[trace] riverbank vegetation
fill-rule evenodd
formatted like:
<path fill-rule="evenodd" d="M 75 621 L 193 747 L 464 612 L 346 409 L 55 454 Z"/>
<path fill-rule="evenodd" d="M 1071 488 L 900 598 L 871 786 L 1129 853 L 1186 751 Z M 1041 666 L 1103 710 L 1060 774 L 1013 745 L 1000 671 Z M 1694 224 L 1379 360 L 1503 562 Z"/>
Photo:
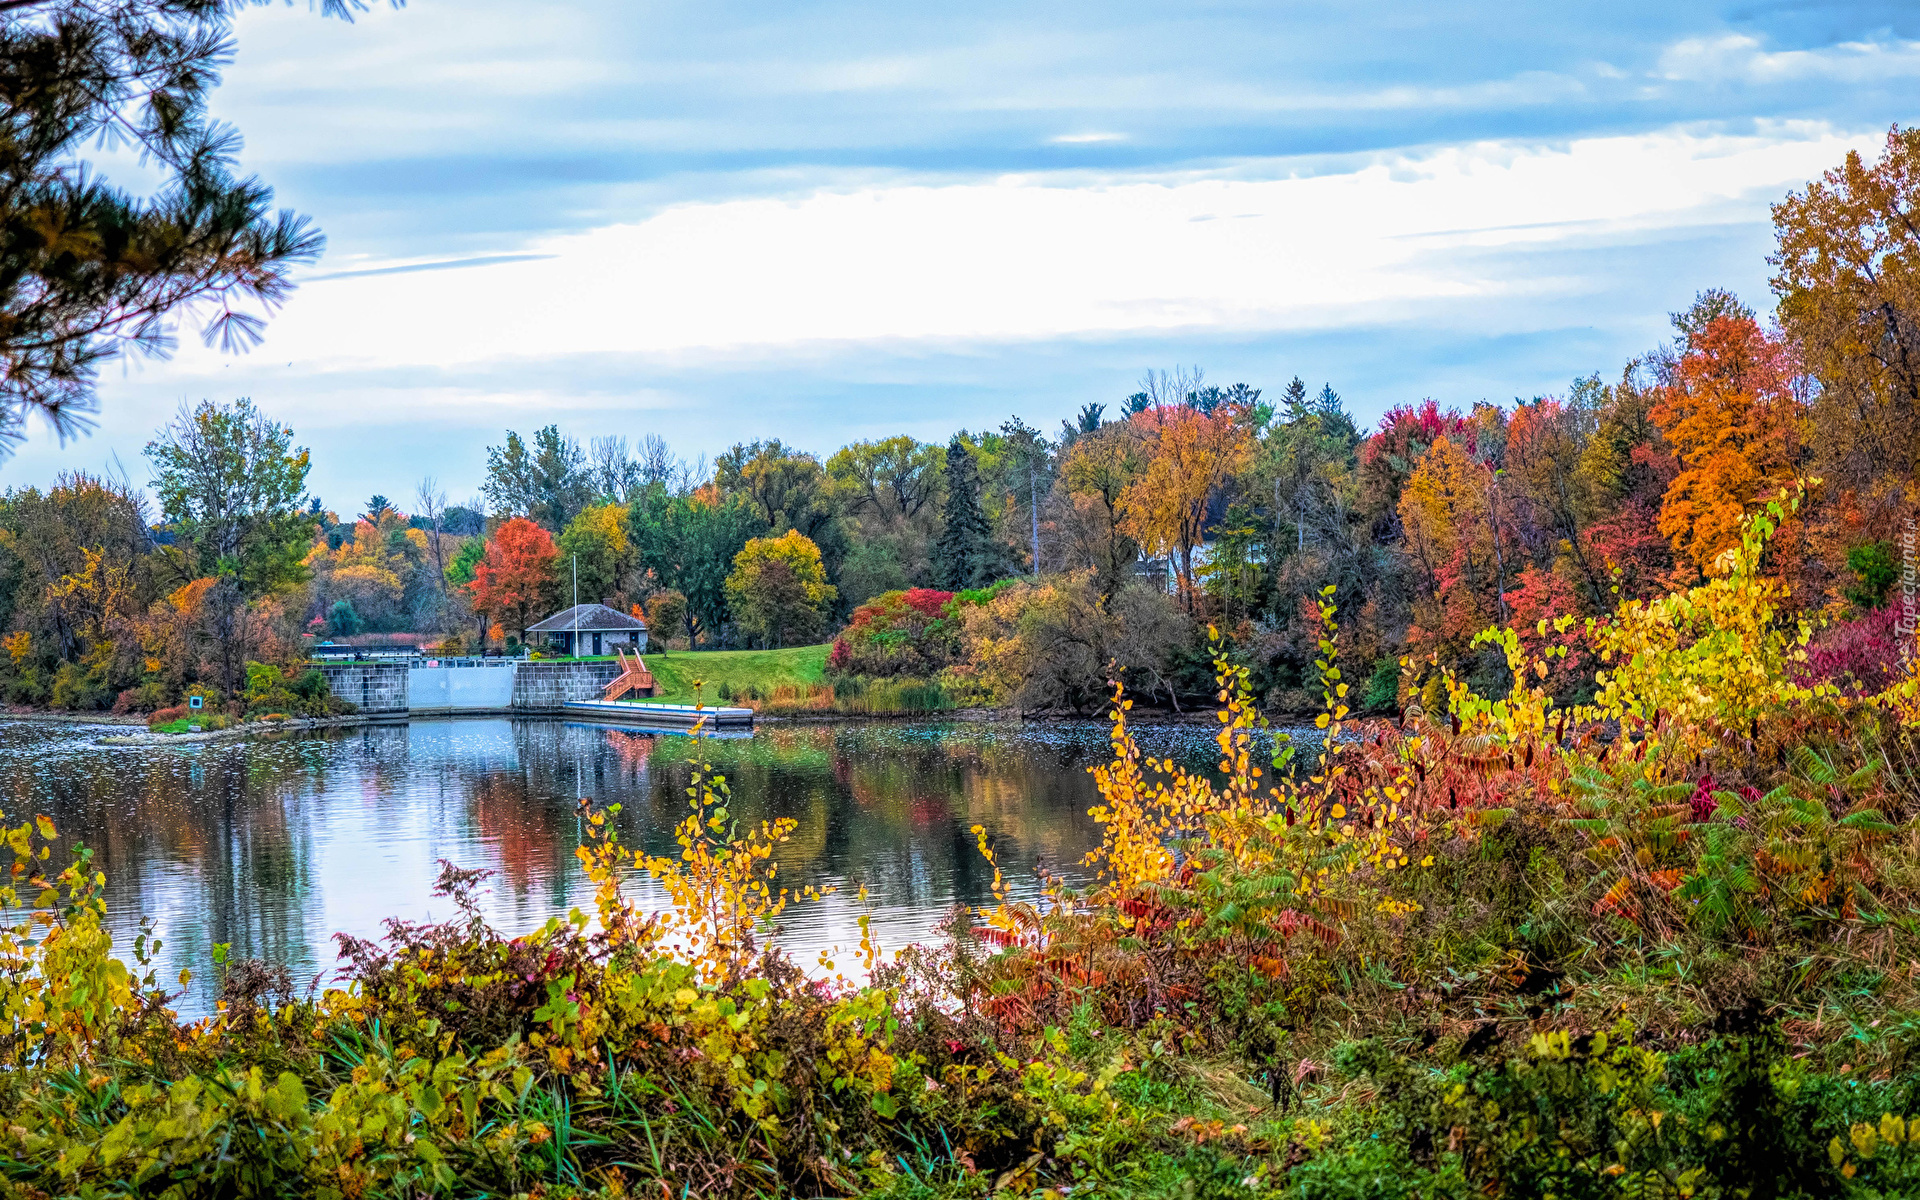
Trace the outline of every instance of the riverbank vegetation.
<path fill-rule="evenodd" d="M 194 684 L 236 696 L 251 661 L 290 672 L 317 638 L 382 637 L 454 652 L 517 646 L 527 625 L 579 598 L 646 616 L 654 644 L 673 650 L 768 650 L 830 642 L 826 679 L 795 680 L 789 704 L 896 690 L 1030 712 L 1099 710 L 1113 668 L 1140 703 L 1171 710 L 1203 705 L 1214 687 L 1204 629 L 1217 626 L 1266 712 L 1313 709 L 1314 603 L 1327 582 L 1344 612 L 1353 706 L 1379 714 L 1434 695 L 1444 668 L 1491 696 L 1511 685 L 1502 653 L 1475 635 L 1491 625 L 1511 630 L 1533 654 L 1559 647 L 1546 684 L 1566 704 L 1595 696 L 1601 660 L 1575 633 L 1537 634 L 1539 620 L 1599 618 L 1622 598 L 1647 600 L 1706 580 L 1756 503 L 1796 477 L 1820 478 L 1769 553 L 1786 615 L 1814 626 L 1808 673 L 1860 691 L 1883 687 L 1895 667 L 1893 613 L 1920 452 L 1919 300 L 1911 284 L 1920 133 L 1894 128 L 1877 162 L 1856 157 L 1776 205 L 1775 319 L 1711 288 L 1674 319 L 1674 340 L 1552 396 L 1458 408 L 1429 399 L 1393 406 L 1366 429 L 1332 387 L 1211 385 L 1198 370 L 1149 373 L 1133 395 L 1087 406 L 1051 434 L 1017 419 L 929 444 L 900 435 L 819 454 L 760 439 L 691 465 L 654 436 L 574 439 L 553 425 L 491 448 L 482 496 L 452 505 L 430 478 L 415 488 L 409 514 L 381 495 L 345 516 L 305 493 L 309 460 L 288 429 L 246 401 L 184 410 L 148 447 L 155 505 L 129 483 L 76 475 L 0 497 L 0 690 L 11 703 L 142 711 L 177 703 Z M 778 690 L 787 680 L 740 678 L 732 686 Z M 1405 691 L 1400 659 L 1422 663 Z"/>
<path fill-rule="evenodd" d="M 682 651 L 645 655 L 645 663 L 657 682 L 656 700 L 671 703 L 702 703 L 710 705 L 731 701 L 736 693 L 752 688 L 808 690 L 824 682 L 827 646 L 817 645 L 771 650 L 749 650 L 698 652 Z"/>
<path fill-rule="evenodd" d="M 748 707 L 766 716 L 896 715 L 945 711 L 959 706 L 941 684 L 920 679 L 869 678 L 829 673 L 830 646 L 818 645 L 773 650 L 681 651 L 644 656 L 656 682 L 656 693 L 640 702 Z"/>
<path fill-rule="evenodd" d="M 219 1011 L 182 1022 L 150 968 L 151 933 L 115 945 L 85 851 L 56 872 L 57 832 L 42 817 L 10 829 L 9 929 L 0 937 L 1 1174 L 26 1193 L 220 1195 L 271 1187 L 320 1195 L 1374 1197 L 1901 1196 L 1920 1186 L 1920 1074 L 1913 1069 L 1920 952 L 1920 671 L 1868 693 L 1806 679 L 1808 629 L 1777 619 L 1785 593 L 1763 567 L 1806 495 L 1795 484 L 1736 529 L 1738 543 L 1701 585 L 1617 608 L 1581 631 L 1606 663 L 1593 703 L 1562 706 L 1547 686 L 1563 647 L 1531 649 L 1507 629 L 1484 632 L 1519 682 L 1496 700 L 1445 669 L 1436 701 L 1390 722 L 1356 723 L 1332 587 L 1315 604 L 1316 738 L 1258 754 L 1251 672 L 1212 637 L 1220 725 L 1217 769 L 1198 775 L 1139 753 L 1123 689 L 1112 694 L 1112 757 L 1095 771 L 1102 841 L 1075 885 L 1056 875 L 1027 903 L 995 872 L 995 905 L 955 917 L 951 942 L 888 954 L 871 940 L 795 965 L 766 941 L 792 896 L 770 866 L 791 820 L 742 825 L 729 811 L 726 779 L 701 771 L 672 857 L 635 857 L 591 800 L 582 800 L 581 866 L 597 884 L 595 904 L 515 939 L 489 929 L 473 902 L 485 874 L 446 864 L 440 883 L 456 914 L 442 924 L 393 923 L 379 942 L 341 937 L 341 973 L 316 997 L 269 964 L 222 961 Z M 637 905 L 633 876 L 652 876 L 667 907 Z"/>

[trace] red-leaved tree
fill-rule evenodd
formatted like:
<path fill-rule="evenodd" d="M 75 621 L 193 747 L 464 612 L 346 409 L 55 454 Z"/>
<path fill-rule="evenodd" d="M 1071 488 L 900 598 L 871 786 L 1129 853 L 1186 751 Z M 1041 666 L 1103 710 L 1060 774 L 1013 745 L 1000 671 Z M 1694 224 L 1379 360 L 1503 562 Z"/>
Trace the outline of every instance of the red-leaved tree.
<path fill-rule="evenodd" d="M 552 537 L 543 527 L 523 517 L 516 517 L 502 524 L 489 542 L 467 590 L 476 611 L 521 634 L 550 607 L 555 587 L 554 564 L 559 554 Z"/>

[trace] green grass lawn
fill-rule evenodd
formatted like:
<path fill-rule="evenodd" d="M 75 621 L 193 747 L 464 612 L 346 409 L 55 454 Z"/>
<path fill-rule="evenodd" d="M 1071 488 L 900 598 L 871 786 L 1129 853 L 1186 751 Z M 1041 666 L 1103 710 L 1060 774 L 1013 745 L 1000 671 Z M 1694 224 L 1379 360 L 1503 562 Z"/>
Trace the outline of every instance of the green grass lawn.
<path fill-rule="evenodd" d="M 774 650 L 684 651 L 645 655 L 646 666 L 656 679 L 658 689 L 653 702 L 690 704 L 697 702 L 719 705 L 718 688 L 723 681 L 733 690 L 750 684 L 765 689 L 782 685 L 810 686 L 824 682 L 828 644 Z M 696 698 L 693 680 L 701 680 L 703 685 Z"/>

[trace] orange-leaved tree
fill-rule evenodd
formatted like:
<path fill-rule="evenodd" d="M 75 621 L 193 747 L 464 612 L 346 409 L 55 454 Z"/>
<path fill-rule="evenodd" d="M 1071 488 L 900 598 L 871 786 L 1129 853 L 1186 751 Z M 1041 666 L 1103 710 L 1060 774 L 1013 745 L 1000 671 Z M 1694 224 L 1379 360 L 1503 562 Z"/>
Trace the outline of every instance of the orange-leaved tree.
<path fill-rule="evenodd" d="M 1224 404 L 1207 414 L 1182 404 L 1151 407 L 1131 418 L 1140 440 L 1145 466 L 1123 491 L 1123 529 L 1151 553 L 1172 555 L 1181 590 L 1191 610 L 1194 592 L 1194 549 L 1202 543 L 1210 498 L 1245 464 L 1251 448 L 1246 410 L 1244 405 Z"/>
<path fill-rule="evenodd" d="M 524 630 L 551 604 L 555 585 L 554 565 L 559 553 L 551 535 L 543 528 L 525 517 L 514 517 L 501 525 L 487 544 L 483 558 L 476 567 L 474 578 L 467 586 L 475 610 L 524 635 Z"/>
<path fill-rule="evenodd" d="M 1739 545 L 1741 525 L 1752 504 L 1793 480 L 1802 447 L 1800 405 L 1794 391 L 1796 366 L 1786 343 L 1762 329 L 1749 310 L 1735 309 L 1688 330 L 1686 353 L 1678 360 L 1651 413 L 1681 461 L 1682 469 L 1667 490 L 1659 517 L 1660 532 L 1671 540 L 1677 554 L 1705 571 L 1719 556 Z"/>

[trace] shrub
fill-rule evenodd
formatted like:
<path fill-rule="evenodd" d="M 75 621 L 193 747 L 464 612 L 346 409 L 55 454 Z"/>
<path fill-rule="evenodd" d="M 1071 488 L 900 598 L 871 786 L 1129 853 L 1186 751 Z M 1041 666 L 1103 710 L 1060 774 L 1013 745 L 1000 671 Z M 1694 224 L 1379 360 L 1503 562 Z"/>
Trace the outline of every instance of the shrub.
<path fill-rule="evenodd" d="M 331 694 L 328 682 L 324 673 L 316 668 L 309 668 L 289 685 L 289 691 L 306 703 L 323 702 Z"/>
<path fill-rule="evenodd" d="M 324 673 L 315 668 L 308 668 L 294 680 L 288 681 L 279 667 L 250 661 L 247 665 L 248 681 L 242 712 L 292 711 L 311 716 L 325 716 L 351 711 L 353 706 L 333 697 Z"/>
<path fill-rule="evenodd" d="M 51 705 L 55 708 L 77 711 L 93 711 L 107 707 L 111 693 L 106 684 L 103 670 L 68 661 L 59 664 L 54 674 L 50 698 Z"/>
<path fill-rule="evenodd" d="M 327 621 L 328 628 L 335 636 L 350 636 L 360 633 L 365 627 L 365 623 L 349 599 L 341 599 L 334 602 L 329 611 Z"/>
<path fill-rule="evenodd" d="M 1809 686 L 1820 683 L 1830 684 L 1851 696 L 1872 695 L 1889 687 L 1904 675 L 1898 624 L 1900 614 L 1897 606 L 1888 606 L 1822 630 L 1807 647 L 1807 659 L 1799 672 L 1802 682 Z"/>
<path fill-rule="evenodd" d="M 1377 660 L 1369 676 L 1364 693 L 1361 698 L 1360 707 L 1366 711 L 1376 713 L 1390 713 L 1397 707 L 1400 672 L 1398 661 L 1394 656 L 1388 655 Z"/>
<path fill-rule="evenodd" d="M 1382 1099 L 1360 1139 L 1321 1158 L 1299 1179 L 1301 1197 L 1344 1196 L 1343 1178 L 1373 1175 L 1382 1159 L 1431 1169 L 1422 1195 L 1599 1198 L 1624 1194 L 1618 1178 L 1646 1184 L 1642 1194 L 1765 1196 L 1909 1195 L 1920 1182 L 1920 1145 L 1909 1135 L 1907 1088 L 1883 1085 L 1835 1086 L 1798 1065 L 1776 1029 L 1724 1035 L 1662 1055 L 1640 1046 L 1630 1025 L 1577 1036 L 1564 1032 L 1535 1033 L 1517 1053 L 1498 1048 L 1490 1058 L 1463 1056 L 1443 1069 L 1444 1054 L 1413 1055 L 1370 1040 L 1345 1048 L 1337 1060 L 1342 1072 L 1368 1081 Z M 1390 1187 L 1369 1194 L 1410 1194 Z"/>
<path fill-rule="evenodd" d="M 177 705 L 158 709 L 150 713 L 148 717 L 149 728 L 153 728 L 171 723 L 186 717 L 189 711 L 185 705 Z"/>
<path fill-rule="evenodd" d="M 165 705 L 168 692 L 164 684 L 156 680 L 152 680 L 124 690 L 116 697 L 112 710 L 117 715 L 152 711 Z"/>
<path fill-rule="evenodd" d="M 841 675 L 929 677 L 956 661 L 960 650 L 960 624 L 953 612 L 954 593 L 923 588 L 886 592 L 855 609 L 847 627 L 835 640 L 827 662 L 829 671 Z"/>
<path fill-rule="evenodd" d="M 28 663 L 19 666 L 15 675 L 6 682 L 7 698 L 13 704 L 38 704 L 46 699 L 48 687 L 45 673 L 39 666 Z"/>

